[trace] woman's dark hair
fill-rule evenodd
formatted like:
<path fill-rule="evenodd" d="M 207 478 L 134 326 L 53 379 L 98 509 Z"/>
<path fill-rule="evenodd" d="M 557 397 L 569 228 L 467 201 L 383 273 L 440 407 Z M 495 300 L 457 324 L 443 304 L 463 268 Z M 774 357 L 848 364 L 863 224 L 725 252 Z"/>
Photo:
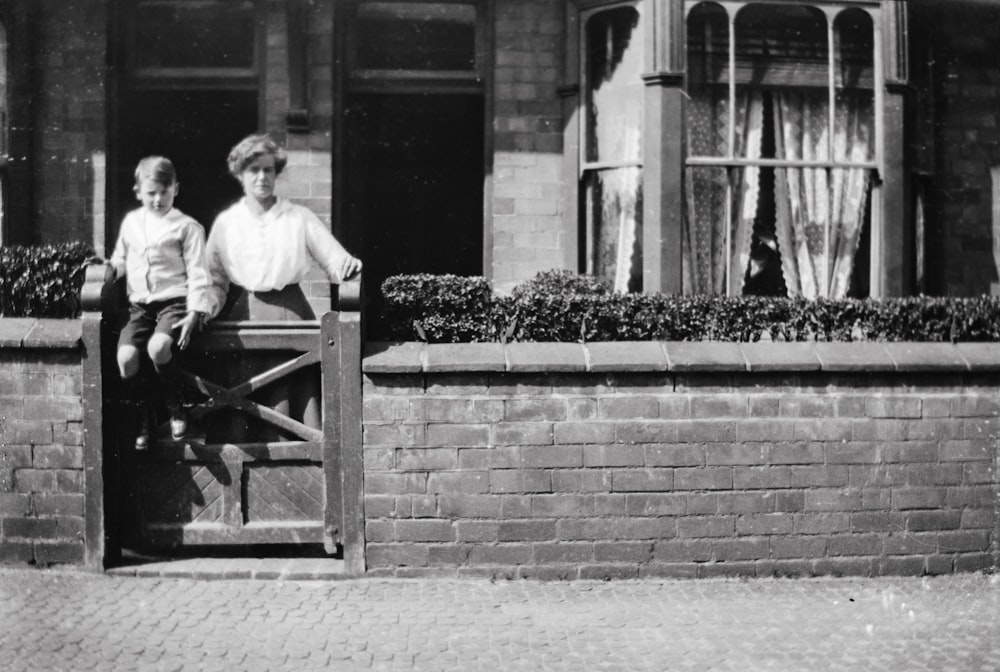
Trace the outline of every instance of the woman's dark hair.
<path fill-rule="evenodd" d="M 234 146 L 228 155 L 227 162 L 230 174 L 238 179 L 247 166 L 260 157 L 266 155 L 274 155 L 276 173 L 280 174 L 287 164 L 287 156 L 283 148 L 266 134 L 255 134 L 246 137 Z"/>

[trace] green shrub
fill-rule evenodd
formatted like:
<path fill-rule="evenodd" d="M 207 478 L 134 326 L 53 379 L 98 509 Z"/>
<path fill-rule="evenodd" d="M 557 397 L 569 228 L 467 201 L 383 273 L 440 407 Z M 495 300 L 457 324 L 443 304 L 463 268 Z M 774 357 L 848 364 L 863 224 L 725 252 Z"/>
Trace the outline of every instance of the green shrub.
<path fill-rule="evenodd" d="M 475 342 L 495 340 L 495 330 L 491 318 L 494 301 L 490 284 L 485 278 L 447 275 L 415 274 L 391 276 L 383 282 L 382 291 L 385 306 L 383 310 L 384 337 L 393 340 L 425 340 L 433 342 Z"/>
<path fill-rule="evenodd" d="M 535 277 L 520 284 L 513 289 L 512 295 L 516 300 L 535 294 L 547 295 L 562 294 L 604 295 L 611 293 L 611 284 L 594 276 L 579 274 L 566 270 L 553 269 L 548 271 L 539 272 Z"/>
<path fill-rule="evenodd" d="M 882 300 L 808 300 L 796 298 L 750 296 L 735 297 L 613 293 L 597 279 L 561 271 L 548 271 L 514 288 L 510 297 L 493 296 L 485 278 L 423 275 L 393 276 L 383 286 L 386 307 L 383 316 L 385 328 L 393 340 L 422 340 L 430 342 L 537 341 L 579 342 L 633 340 L 709 341 L 755 341 L 764 336 L 780 341 L 1000 341 L 1000 297 L 956 298 L 911 297 Z"/>
<path fill-rule="evenodd" d="M 28 246 L 13 246 L 0 248 L 0 315 L 8 317 L 34 317 L 67 318 L 77 317 L 80 311 L 79 296 L 84 279 L 84 270 L 93 256 L 93 249 L 82 243 L 67 243 L 52 245 Z"/>

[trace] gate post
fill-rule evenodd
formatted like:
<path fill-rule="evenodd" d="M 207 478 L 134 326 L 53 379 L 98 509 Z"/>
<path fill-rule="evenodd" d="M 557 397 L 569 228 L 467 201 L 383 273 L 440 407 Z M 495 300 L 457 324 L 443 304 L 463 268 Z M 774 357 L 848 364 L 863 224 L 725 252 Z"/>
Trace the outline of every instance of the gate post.
<path fill-rule="evenodd" d="M 336 311 L 323 315 L 321 336 L 324 408 L 324 440 L 323 455 L 326 485 L 325 527 L 328 536 L 339 538 L 342 545 L 346 574 L 359 577 L 366 571 L 363 495 L 362 396 L 362 352 L 361 281 L 344 282 L 337 289 Z"/>
<path fill-rule="evenodd" d="M 105 535 L 103 410 L 103 355 L 101 339 L 102 333 L 103 311 L 107 292 L 110 288 L 105 286 L 106 264 L 90 265 L 86 268 L 84 284 L 81 290 L 82 328 L 81 370 L 83 395 L 83 420 L 85 516 L 85 568 L 102 572 L 106 554 Z"/>

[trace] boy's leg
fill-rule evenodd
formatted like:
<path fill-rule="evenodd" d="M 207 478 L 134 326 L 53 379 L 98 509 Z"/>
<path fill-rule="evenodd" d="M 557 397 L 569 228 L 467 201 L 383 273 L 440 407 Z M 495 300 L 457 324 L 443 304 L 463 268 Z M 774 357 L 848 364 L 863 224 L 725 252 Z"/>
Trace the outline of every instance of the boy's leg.
<path fill-rule="evenodd" d="M 146 306 L 132 304 L 130 308 L 129 318 L 120 335 L 117 353 L 117 361 L 122 381 L 122 398 L 134 407 L 137 427 L 136 432 L 135 447 L 138 451 L 148 448 L 150 429 L 149 386 L 143 381 L 141 349 L 146 343 L 155 326 L 155 321 Z"/>
<path fill-rule="evenodd" d="M 160 379 L 164 398 L 170 417 L 171 436 L 176 440 L 183 438 L 187 430 L 187 419 L 180 392 L 181 384 L 174 362 L 175 331 L 174 327 L 186 314 L 186 304 L 184 300 L 168 303 L 159 311 L 155 330 L 148 343 L 148 353 Z"/>

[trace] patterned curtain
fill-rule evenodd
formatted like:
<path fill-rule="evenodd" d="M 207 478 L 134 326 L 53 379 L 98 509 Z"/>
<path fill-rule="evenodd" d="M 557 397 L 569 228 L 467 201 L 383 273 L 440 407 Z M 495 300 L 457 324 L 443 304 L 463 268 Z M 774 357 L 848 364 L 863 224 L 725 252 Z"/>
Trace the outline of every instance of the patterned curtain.
<path fill-rule="evenodd" d="M 775 170 L 776 231 L 786 286 L 790 295 L 808 298 L 844 298 L 847 294 L 866 209 L 871 177 L 869 169 L 784 168 Z M 828 99 L 826 91 L 774 93 L 774 107 L 776 154 L 778 158 L 828 161 Z M 836 159 L 844 161 L 870 161 L 872 154 L 873 109 L 870 95 L 841 92 L 838 98 L 835 115 L 833 146 Z"/>
<path fill-rule="evenodd" d="M 751 239 L 758 202 L 760 169 L 755 166 L 742 168 L 694 167 L 688 168 L 685 182 L 686 218 L 683 234 L 683 278 L 685 294 L 740 294 L 749 260 Z M 688 156 L 723 157 L 727 155 L 729 94 L 724 90 L 709 89 L 692 93 L 689 106 Z M 753 160 L 760 158 L 762 143 L 763 97 L 759 91 L 737 91 L 736 103 L 734 156 Z M 726 198 L 730 179 L 732 186 L 728 208 Z M 729 270 L 729 280 L 727 289 L 727 266 Z"/>

